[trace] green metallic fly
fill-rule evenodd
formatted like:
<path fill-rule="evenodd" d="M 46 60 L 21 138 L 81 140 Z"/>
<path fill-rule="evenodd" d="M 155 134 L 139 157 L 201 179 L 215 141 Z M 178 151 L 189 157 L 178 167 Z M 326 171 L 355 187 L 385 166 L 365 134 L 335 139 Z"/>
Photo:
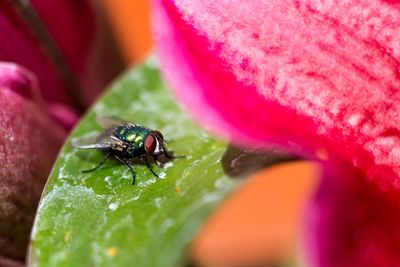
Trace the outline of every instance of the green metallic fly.
<path fill-rule="evenodd" d="M 136 179 L 136 174 L 132 168 L 134 159 L 145 162 L 148 168 L 154 176 L 159 177 L 152 169 L 149 162 L 149 157 L 161 168 L 165 160 L 170 160 L 178 157 L 174 155 L 166 149 L 163 135 L 159 131 L 150 129 L 137 124 L 126 122 L 119 119 L 104 117 L 98 117 L 97 123 L 105 129 L 101 134 L 87 138 L 82 138 L 73 142 L 73 147 L 81 149 L 98 149 L 104 152 L 106 156 L 97 166 L 91 169 L 82 171 L 84 173 L 92 172 L 102 167 L 107 160 L 113 157 L 128 167 L 132 174 L 133 179 L 132 184 L 134 184 Z"/>

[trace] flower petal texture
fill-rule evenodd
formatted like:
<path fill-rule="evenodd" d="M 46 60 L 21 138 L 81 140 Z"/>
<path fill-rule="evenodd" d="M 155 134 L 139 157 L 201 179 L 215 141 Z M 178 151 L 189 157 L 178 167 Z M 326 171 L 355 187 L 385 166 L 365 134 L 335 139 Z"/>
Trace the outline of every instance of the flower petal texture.
<path fill-rule="evenodd" d="M 304 237 L 308 250 L 307 256 L 314 266 L 338 266 L 349 267 L 353 266 L 390 267 L 398 266 L 400 262 L 399 246 L 400 234 L 398 227 L 400 221 L 399 202 L 386 194 L 372 184 L 367 182 L 363 173 L 349 166 L 331 166 L 327 165 L 324 171 L 322 183 L 317 191 L 311 204 L 306 213 Z"/>
<path fill-rule="evenodd" d="M 398 213 L 393 215 L 393 210 L 399 210 L 400 166 L 400 126 L 399 108 L 400 10 L 396 1 L 345 0 L 239 1 L 211 1 L 155 0 L 155 23 L 159 49 L 166 76 L 180 98 L 198 119 L 235 142 L 255 146 L 266 146 L 272 142 L 288 147 L 311 158 L 322 149 L 335 167 L 341 170 L 327 176 L 335 176 L 335 192 L 315 199 L 317 206 L 322 207 L 314 220 L 317 226 L 311 230 L 316 232 L 327 231 L 326 236 L 337 240 L 321 238 L 312 246 L 319 256 L 314 258 L 315 266 L 396 266 L 400 265 L 399 248 L 393 246 L 400 238 L 389 233 L 400 220 Z M 358 216 L 350 212 L 343 213 L 336 203 L 341 196 L 341 189 L 348 209 L 358 211 L 370 192 L 372 197 L 363 208 L 365 214 Z M 380 205 L 386 205 L 378 219 L 372 219 Z M 342 225 L 335 224 L 341 215 L 348 216 Z M 327 225 L 322 223 L 326 217 L 330 218 Z M 392 227 L 385 228 L 389 220 Z"/>
<path fill-rule="evenodd" d="M 113 73 L 105 71 L 102 62 L 105 58 L 98 51 L 94 45 L 95 38 L 97 38 L 93 11 L 87 0 L 74 1 L 70 0 L 59 2 L 33 0 L 33 1 L 10 0 L 0 2 L 0 29 L 2 33 L 0 37 L 0 61 L 7 61 L 14 62 L 34 72 L 37 77 L 44 98 L 47 102 L 68 105 L 83 110 L 88 103 L 100 92 Z M 97 69 L 105 75 L 96 76 Z"/>
<path fill-rule="evenodd" d="M 30 232 L 39 199 L 51 167 L 65 136 L 65 132 L 53 121 L 47 115 L 40 106 L 25 96 L 33 94 L 37 88 L 36 78 L 30 72 L 14 64 L 1 63 L 0 68 L 0 158 L 1 162 L 0 175 L 0 248 L 2 256 L 23 260 L 25 256 Z"/>
<path fill-rule="evenodd" d="M 32 73 L 26 69 L 16 64 L 8 62 L 0 62 L 0 86 L 1 90 L 9 90 L 14 92 L 27 99 L 35 100 L 37 104 L 40 104 L 40 94 L 38 86 L 38 82 L 36 76 Z"/>

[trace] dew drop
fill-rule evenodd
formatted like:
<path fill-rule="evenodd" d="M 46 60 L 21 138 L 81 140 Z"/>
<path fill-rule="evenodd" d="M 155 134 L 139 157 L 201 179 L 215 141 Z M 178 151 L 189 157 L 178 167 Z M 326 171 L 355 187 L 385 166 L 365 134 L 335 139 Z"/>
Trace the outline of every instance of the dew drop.
<path fill-rule="evenodd" d="M 108 206 L 111 211 L 114 211 L 118 208 L 118 204 L 116 203 L 110 203 L 109 206 Z"/>

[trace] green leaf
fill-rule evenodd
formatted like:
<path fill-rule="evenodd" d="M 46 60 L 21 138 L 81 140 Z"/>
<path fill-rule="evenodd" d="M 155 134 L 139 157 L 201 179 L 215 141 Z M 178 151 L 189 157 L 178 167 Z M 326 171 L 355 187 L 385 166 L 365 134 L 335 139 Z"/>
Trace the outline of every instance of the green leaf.
<path fill-rule="evenodd" d="M 192 122 L 185 111 L 180 108 L 162 80 L 155 58 L 151 58 L 146 64 L 129 72 L 114 84 L 111 88 L 96 104 L 73 132 L 63 149 L 56 163 L 42 198 L 32 234 L 32 241 L 29 257 L 30 266 L 183 266 L 186 249 L 204 221 L 220 201 L 236 186 L 236 182 L 224 175 L 220 160 L 226 148 L 226 144 L 211 137 Z M 97 116 L 113 116 L 151 128 L 160 130 L 169 142 L 167 147 L 178 155 L 183 155 L 187 157 L 174 160 L 162 169 L 152 166 L 161 178 L 155 178 L 144 165 L 137 165 L 133 168 L 137 174 L 136 185 L 131 185 L 132 178 L 128 168 L 117 162 L 108 161 L 103 168 L 91 173 L 81 173 L 81 170 L 89 169 L 97 165 L 105 156 L 99 151 L 74 149 L 71 145 L 71 140 L 103 131 L 95 122 Z"/>

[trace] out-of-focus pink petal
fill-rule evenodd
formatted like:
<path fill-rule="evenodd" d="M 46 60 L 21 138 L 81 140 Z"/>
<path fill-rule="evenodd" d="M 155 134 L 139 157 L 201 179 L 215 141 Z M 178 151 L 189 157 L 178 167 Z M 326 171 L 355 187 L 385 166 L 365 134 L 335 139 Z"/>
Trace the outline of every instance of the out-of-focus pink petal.
<path fill-rule="evenodd" d="M 14 63 L 8 62 L 0 62 L 0 90 L 11 90 L 28 99 L 35 100 L 39 105 L 40 99 L 40 93 L 36 76 L 32 73 L 26 69 Z"/>
<path fill-rule="evenodd" d="M 10 90 L 22 96 L 27 99 L 31 100 L 40 108 L 48 113 L 52 119 L 65 129 L 70 131 L 79 118 L 79 115 L 72 109 L 67 106 L 59 104 L 47 104 L 42 100 L 38 84 L 37 77 L 30 71 L 14 63 L 0 62 L 0 90 Z"/>
<path fill-rule="evenodd" d="M 364 174 L 356 170 L 351 166 L 344 165 L 339 167 L 326 166 L 321 185 L 315 196 L 306 216 L 305 225 L 305 239 L 307 243 L 309 261 L 314 263 L 314 266 L 334 267 L 338 266 L 347 267 L 367 266 L 372 267 L 391 267 L 400 266 L 400 256 L 398 243 L 400 239 L 400 212 L 400 203 L 366 181 Z"/>
<path fill-rule="evenodd" d="M 88 55 L 93 43 L 95 35 L 95 24 L 93 12 L 87 0 L 75 1 L 77 0 L 55 1 L 31 0 L 32 4 L 52 35 L 66 59 L 72 68 L 81 78 L 84 73 L 85 62 L 88 58 Z"/>
<path fill-rule="evenodd" d="M 73 110 L 64 105 L 54 104 L 48 106 L 48 112 L 52 119 L 60 125 L 65 129 L 67 130 L 71 130 L 75 124 L 79 119 L 79 115 Z"/>
<path fill-rule="evenodd" d="M 59 102 L 73 105 L 73 101 L 69 95 L 64 81 L 58 72 L 56 67 L 49 57 L 38 39 L 16 10 L 10 1 L 0 1 L 0 26 L 2 33 L 0 36 L 0 61 L 7 61 L 14 62 L 21 65 L 35 73 L 39 80 L 39 85 L 42 90 L 42 94 L 47 101 L 52 102 Z M 58 16 L 74 16 L 68 13 L 63 15 L 61 10 L 54 10 L 51 14 L 54 20 L 57 20 Z"/>
<path fill-rule="evenodd" d="M 312 149 L 324 146 L 334 156 L 353 162 L 364 170 L 385 189 L 396 187 L 400 169 L 397 165 L 400 160 L 399 133 L 400 121 L 397 89 L 400 85 L 398 74 L 400 30 L 400 11 L 381 1 L 344 1 L 288 1 L 241 1 L 240 5 L 231 1 L 166 1 L 156 5 L 159 47 L 166 74 L 179 95 L 201 119 L 218 123 L 223 122 L 222 129 L 236 142 L 246 141 L 245 136 L 265 143 L 272 140 L 282 143 L 292 141 Z"/>
<path fill-rule="evenodd" d="M 400 19 L 400 11 L 386 2 L 361 0 L 357 1 L 241 1 L 240 5 L 234 1 L 166 1 L 156 1 L 156 12 L 159 48 L 165 72 L 178 95 L 200 119 L 216 125 L 236 142 L 246 142 L 256 139 L 260 145 L 271 141 L 287 144 L 293 144 L 310 152 L 321 147 L 326 148 L 331 157 L 349 162 L 360 168 L 384 190 L 398 190 L 400 173 L 400 105 L 400 98 L 396 88 L 400 88 L 399 68 L 400 48 Z"/>
<path fill-rule="evenodd" d="M 123 68 L 121 60 L 118 50 L 112 40 L 112 35 L 107 30 L 107 24 L 102 16 L 94 13 L 88 0 L 79 1 L 69 0 L 59 2 L 55 1 L 51 1 L 33 0 L 32 3 L 62 52 L 66 60 L 69 64 L 80 82 L 80 85 L 83 90 L 82 94 L 85 98 L 87 103 L 91 103 L 118 72 Z"/>
<path fill-rule="evenodd" d="M 56 103 L 82 109 L 99 94 L 99 93 L 121 68 L 120 61 L 116 60 L 115 52 L 106 51 L 102 48 L 101 39 L 103 34 L 102 27 L 95 27 L 94 15 L 87 0 L 80 1 L 70 0 L 58 2 L 35 0 L 26 2 L 26 6 L 30 7 L 32 11 L 22 12 L 19 2 L 24 6 L 25 1 L 13 1 L 7 0 L 0 2 L 0 61 L 7 61 L 19 64 L 32 71 L 37 76 L 44 100 L 49 103 Z M 50 42 L 43 37 L 42 33 L 48 33 L 56 48 L 49 46 Z M 41 21 L 41 25 L 35 21 L 29 21 L 34 17 Z M 105 62 L 116 63 L 108 66 Z M 53 54 L 57 54 L 60 56 L 55 58 Z M 73 97 L 74 93 L 78 96 Z"/>
<path fill-rule="evenodd" d="M 289 147 L 312 157 L 320 148 L 326 150 L 329 158 L 341 166 L 335 176 L 335 192 L 318 200 L 325 209 L 321 213 L 320 228 L 327 231 L 326 236 L 319 238 L 317 253 L 322 259 L 315 264 L 330 262 L 335 256 L 339 266 L 399 266 L 400 236 L 396 234 L 390 235 L 388 230 L 394 230 L 399 220 L 400 176 L 400 98 L 397 91 L 400 86 L 399 64 L 400 56 L 400 8 L 396 1 L 369 0 L 343 1 L 332 0 L 326 1 L 301 0 L 294 1 L 215 1 L 155 0 L 155 23 L 158 39 L 158 47 L 166 76 L 179 97 L 196 116 L 200 120 L 237 143 L 261 146 L 274 142 Z M 340 205 L 341 195 L 349 203 L 347 213 L 341 210 L 346 207 L 345 201 Z M 321 196 L 330 189 L 323 185 Z M 386 205 L 380 214 L 378 205 Z M 365 213 L 357 217 L 357 210 Z M 340 225 L 342 217 L 348 215 L 346 219 Z M 361 232 L 362 238 L 358 239 L 356 234 Z M 323 216 L 327 216 L 325 228 Z M 374 214 L 381 217 L 373 220 Z M 371 258 L 371 265 L 365 264 Z"/>
<path fill-rule="evenodd" d="M 31 95 L 35 79 L 29 72 L 14 65 L 6 64 L 0 64 L 0 159 L 1 163 L 0 176 L 0 249 L 2 256 L 12 258 L 24 259 L 30 231 L 39 199 L 44 185 L 59 150 L 66 135 L 65 131 L 52 120 L 41 107 L 37 106 L 34 102 L 25 97 Z"/>

